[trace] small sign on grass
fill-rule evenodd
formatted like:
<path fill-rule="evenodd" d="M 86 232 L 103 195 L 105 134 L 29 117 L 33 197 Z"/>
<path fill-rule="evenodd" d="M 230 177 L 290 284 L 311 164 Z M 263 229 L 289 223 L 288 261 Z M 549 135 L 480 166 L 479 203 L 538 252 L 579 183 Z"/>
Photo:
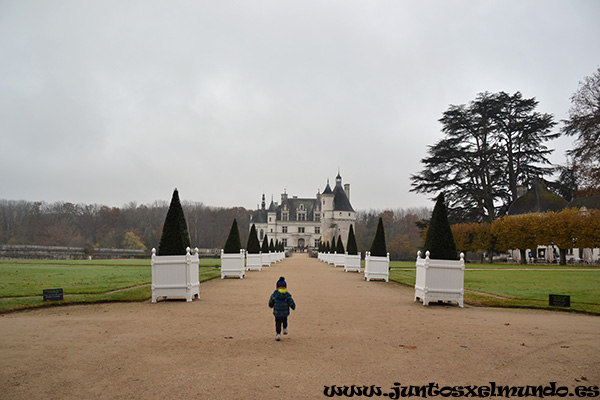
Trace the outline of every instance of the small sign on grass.
<path fill-rule="evenodd" d="M 58 301 L 63 300 L 63 290 L 64 289 L 61 288 L 57 289 L 44 289 L 43 292 L 43 300 L 46 301 Z"/>
<path fill-rule="evenodd" d="M 551 306 L 566 307 L 570 307 L 570 296 L 568 295 L 556 295 L 550 294 L 549 297 L 549 305 Z"/>

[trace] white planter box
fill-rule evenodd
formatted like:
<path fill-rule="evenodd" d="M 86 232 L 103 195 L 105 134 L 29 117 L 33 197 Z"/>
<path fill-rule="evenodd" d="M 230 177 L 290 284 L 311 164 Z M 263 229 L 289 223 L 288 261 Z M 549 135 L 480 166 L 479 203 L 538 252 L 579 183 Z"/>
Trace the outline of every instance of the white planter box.
<path fill-rule="evenodd" d="M 184 297 L 188 302 L 192 301 L 193 297 L 199 298 L 199 263 L 198 248 L 194 249 L 194 255 L 190 254 L 189 246 L 186 250 L 187 255 L 175 256 L 156 256 L 156 249 L 152 249 L 151 265 L 152 269 L 152 302 L 155 303 L 159 297 L 165 298 L 170 297 Z"/>
<path fill-rule="evenodd" d="M 360 253 L 356 255 L 349 255 L 346 253 L 345 257 L 344 270 L 345 272 L 352 271 L 356 271 L 360 273 L 361 269 L 361 257 Z"/>
<path fill-rule="evenodd" d="M 337 252 L 336 252 L 333 257 L 334 259 L 333 261 L 334 267 L 340 266 L 344 266 L 345 265 L 345 261 L 346 255 L 342 253 L 343 254 L 337 254 Z"/>
<path fill-rule="evenodd" d="M 263 266 L 270 266 L 271 262 L 271 260 L 270 253 L 262 253 L 261 258 L 262 262 L 261 260 Z"/>
<path fill-rule="evenodd" d="M 278 262 L 279 261 L 277 252 L 270 252 L 270 262 L 273 264 Z"/>
<path fill-rule="evenodd" d="M 371 256 L 370 252 L 366 252 L 365 263 L 364 279 L 368 281 L 372 279 L 382 279 L 388 282 L 389 280 L 389 252 L 386 257 L 376 256 Z"/>
<path fill-rule="evenodd" d="M 253 269 L 257 270 L 262 271 L 262 253 L 254 254 L 247 253 L 246 258 L 246 270 L 249 271 Z"/>
<path fill-rule="evenodd" d="M 228 276 L 236 276 L 243 280 L 245 273 L 245 263 L 244 250 L 242 249 L 240 253 L 230 254 L 223 253 L 223 250 L 221 250 L 221 280 Z"/>
<path fill-rule="evenodd" d="M 428 305 L 430 301 L 448 301 L 457 302 L 459 307 L 463 307 L 464 285 L 464 274 L 465 266 L 463 253 L 460 254 L 460 260 L 455 261 L 451 260 L 446 260 L 430 259 L 428 250 L 425 258 L 421 258 L 421 252 L 419 251 L 417 256 L 416 265 L 415 300 L 421 299 L 424 305 Z"/>
<path fill-rule="evenodd" d="M 328 264 L 334 264 L 335 258 L 335 253 L 328 253 L 328 257 L 327 260 Z"/>

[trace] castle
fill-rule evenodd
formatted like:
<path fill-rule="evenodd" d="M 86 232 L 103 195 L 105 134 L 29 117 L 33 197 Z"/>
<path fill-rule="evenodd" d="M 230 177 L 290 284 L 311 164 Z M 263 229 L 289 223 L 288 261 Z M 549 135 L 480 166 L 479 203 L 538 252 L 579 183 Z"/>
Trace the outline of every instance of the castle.
<path fill-rule="evenodd" d="M 260 242 L 266 234 L 269 240 L 280 241 L 287 250 L 294 249 L 300 250 L 318 248 L 319 243 L 331 242 L 335 236 L 336 242 L 340 236 L 346 248 L 348 236 L 350 226 L 356 223 L 356 214 L 350 202 L 350 184 L 342 185 L 342 178 L 338 172 L 334 189 L 332 190 L 328 182 L 322 193 L 318 192 L 315 198 L 299 198 L 295 196 L 289 197 L 285 190 L 281 197 L 280 205 L 272 200 L 267 209 L 263 193 L 261 207 L 250 217 L 250 226 L 254 223 Z"/>

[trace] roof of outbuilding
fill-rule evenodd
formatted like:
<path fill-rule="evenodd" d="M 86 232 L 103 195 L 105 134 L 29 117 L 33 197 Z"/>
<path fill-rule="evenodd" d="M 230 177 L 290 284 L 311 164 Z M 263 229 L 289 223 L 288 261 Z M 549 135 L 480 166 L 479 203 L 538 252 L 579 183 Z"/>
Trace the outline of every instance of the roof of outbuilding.
<path fill-rule="evenodd" d="M 585 197 L 573 199 L 568 203 L 568 207 L 578 208 L 585 207 L 588 209 L 600 209 L 600 196 L 588 196 L 590 197 Z"/>
<path fill-rule="evenodd" d="M 537 181 L 532 186 L 527 193 L 514 201 L 510 206 L 508 210 L 508 215 L 515 215 L 524 214 L 532 212 L 560 211 L 566 207 L 568 202 L 561 197 L 550 192 L 542 181 Z"/>

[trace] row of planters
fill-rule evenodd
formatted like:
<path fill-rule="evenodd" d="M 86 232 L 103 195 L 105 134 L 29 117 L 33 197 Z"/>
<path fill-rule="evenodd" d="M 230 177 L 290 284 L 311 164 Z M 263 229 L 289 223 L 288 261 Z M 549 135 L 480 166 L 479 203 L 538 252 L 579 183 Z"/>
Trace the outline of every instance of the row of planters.
<path fill-rule="evenodd" d="M 443 193 L 437 198 L 423 247 L 427 250 L 423 259 L 421 251 L 418 252 L 416 263 L 415 301 L 421 300 L 424 305 L 429 305 L 430 301 L 455 302 L 463 308 L 464 288 L 464 274 L 465 266 L 463 253 L 458 254 L 452 232 L 448 220 Z M 364 279 L 368 281 L 372 279 L 381 279 L 389 282 L 389 254 L 386 249 L 385 236 L 381 217 L 378 223 L 376 234 L 371 247 L 365 254 L 365 262 Z M 353 229 L 351 225 L 348 237 L 348 251 L 344 251 L 342 240 L 339 236 L 336 244 L 334 237 L 331 244 L 327 243 L 319 248 L 318 259 L 335 266 L 343 265 L 345 271 L 352 270 L 360 271 L 360 254 L 357 250 Z"/>
<path fill-rule="evenodd" d="M 352 271 L 361 272 L 361 254 L 357 251 L 356 240 L 352 224 L 349 231 L 347 243 L 348 248 L 345 252 L 341 236 L 338 236 L 337 243 L 334 236 L 331 243 L 322 244 L 319 248 L 318 259 L 334 266 L 343 266 L 345 272 Z M 364 279 L 368 281 L 372 279 L 382 279 L 389 282 L 389 254 L 386 249 L 385 237 L 382 219 L 380 217 L 375 236 L 370 251 L 365 252 L 365 262 Z M 334 249 L 333 253 L 330 249 Z"/>
<path fill-rule="evenodd" d="M 223 279 L 228 276 L 236 276 L 243 279 L 246 271 L 255 269 L 261 271 L 263 266 L 269 266 L 285 259 L 285 252 L 282 244 L 278 242 L 274 243 L 272 239 L 269 241 L 267 234 L 263 239 L 263 242 L 261 247 L 254 223 L 250 231 L 246 250 L 241 248 L 239 230 L 235 218 L 229 236 L 221 254 L 221 278 Z"/>
<path fill-rule="evenodd" d="M 177 189 L 175 188 L 164 224 L 159 246 L 158 252 L 153 247 L 151 260 L 152 272 L 152 303 L 156 302 L 159 298 L 176 297 L 184 297 L 187 302 L 199 297 L 199 257 L 197 247 L 192 251 L 184 214 Z M 241 279 L 245 277 L 246 270 L 255 269 L 262 270 L 262 266 L 268 266 L 284 259 L 285 254 L 280 243 L 269 242 L 266 235 L 261 248 L 253 224 L 248 240 L 247 251 L 241 248 L 240 236 L 237 221 L 234 219 L 229 235 L 221 254 L 221 277 L 234 276 Z"/>

